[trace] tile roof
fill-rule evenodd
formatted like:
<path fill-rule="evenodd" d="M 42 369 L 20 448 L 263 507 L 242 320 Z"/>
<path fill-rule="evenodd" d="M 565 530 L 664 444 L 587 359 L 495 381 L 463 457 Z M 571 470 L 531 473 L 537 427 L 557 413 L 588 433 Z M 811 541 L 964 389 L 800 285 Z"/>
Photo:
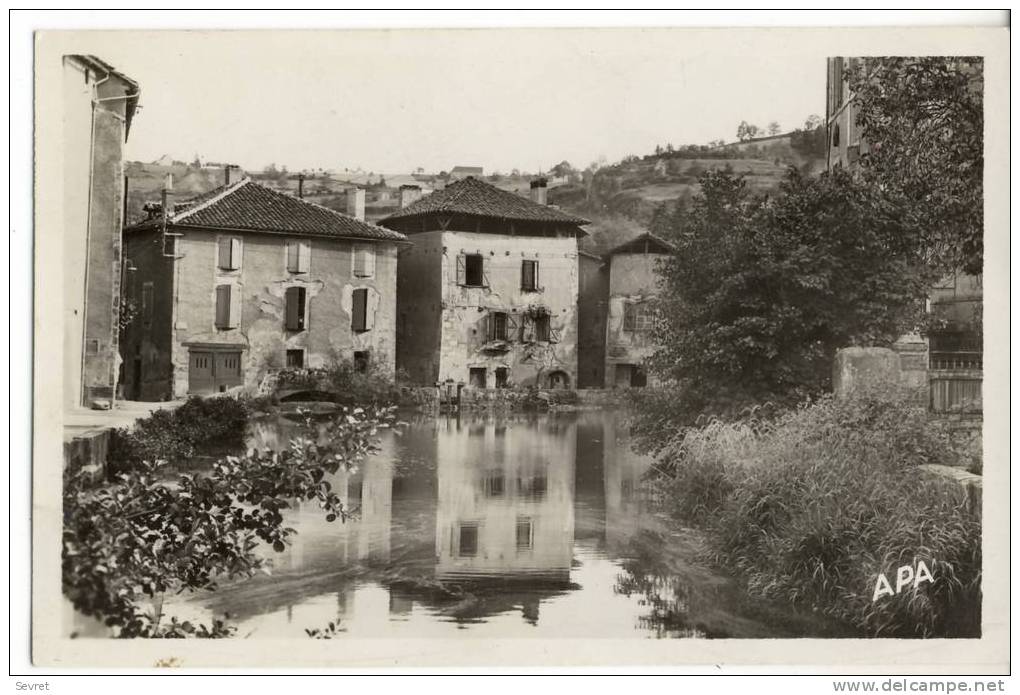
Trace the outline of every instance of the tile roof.
<path fill-rule="evenodd" d="M 641 252 L 645 251 L 646 245 L 640 242 L 647 241 L 648 250 L 654 249 L 654 252 L 670 254 L 677 252 L 677 247 L 672 243 L 656 235 L 649 232 L 645 232 L 609 250 L 605 255 L 607 257 L 618 253 Z"/>
<path fill-rule="evenodd" d="M 401 233 L 361 221 L 320 205 L 269 189 L 245 177 L 235 183 L 221 187 L 175 205 L 175 213 L 168 220 L 169 224 L 177 226 L 266 232 L 270 233 L 405 242 L 406 237 Z M 161 218 L 157 217 L 129 227 L 126 231 L 154 228 L 161 223 Z"/>
<path fill-rule="evenodd" d="M 477 178 L 469 177 L 450 184 L 446 187 L 421 198 L 405 208 L 381 220 L 381 224 L 397 220 L 438 213 L 459 214 L 523 221 L 563 223 L 578 225 L 589 224 L 588 220 L 563 212 L 550 206 L 537 204 L 528 198 L 498 188 Z"/>

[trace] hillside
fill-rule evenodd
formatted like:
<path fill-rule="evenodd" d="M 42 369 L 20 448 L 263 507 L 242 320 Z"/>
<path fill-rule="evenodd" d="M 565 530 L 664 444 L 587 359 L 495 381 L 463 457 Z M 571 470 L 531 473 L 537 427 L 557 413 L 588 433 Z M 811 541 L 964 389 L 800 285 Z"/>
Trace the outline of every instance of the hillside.
<path fill-rule="evenodd" d="M 699 176 L 710 170 L 727 169 L 744 176 L 750 189 L 762 193 L 774 190 L 791 166 L 814 175 L 825 168 L 825 137 L 823 129 L 812 131 L 800 131 L 713 147 L 691 146 L 659 154 L 628 158 L 620 163 L 598 169 L 594 174 L 586 174 L 584 182 L 566 185 L 550 190 L 549 201 L 564 209 L 592 220 L 592 238 L 584 243 L 586 250 L 600 252 L 637 234 L 650 220 L 657 206 L 665 202 L 687 200 L 697 193 Z"/>

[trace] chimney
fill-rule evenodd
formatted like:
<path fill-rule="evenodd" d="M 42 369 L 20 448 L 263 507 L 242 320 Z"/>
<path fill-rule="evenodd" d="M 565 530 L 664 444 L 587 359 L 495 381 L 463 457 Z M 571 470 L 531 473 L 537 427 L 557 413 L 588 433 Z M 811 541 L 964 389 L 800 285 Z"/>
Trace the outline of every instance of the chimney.
<path fill-rule="evenodd" d="M 355 187 L 347 189 L 346 193 L 347 201 L 347 214 L 352 217 L 359 220 L 364 221 L 365 217 L 365 190 Z"/>
<path fill-rule="evenodd" d="M 236 165 L 226 164 L 224 167 L 224 185 L 227 186 L 230 184 L 231 170 L 236 167 Z"/>
<path fill-rule="evenodd" d="M 303 200 L 303 188 L 305 179 L 305 175 L 301 172 L 298 176 L 298 198 Z"/>
<path fill-rule="evenodd" d="M 400 209 L 404 209 L 422 197 L 422 190 L 420 186 L 411 184 L 405 184 L 400 186 Z"/>
<path fill-rule="evenodd" d="M 543 177 L 539 177 L 530 181 L 530 192 L 531 200 L 536 203 L 542 205 L 547 205 L 547 179 Z"/>

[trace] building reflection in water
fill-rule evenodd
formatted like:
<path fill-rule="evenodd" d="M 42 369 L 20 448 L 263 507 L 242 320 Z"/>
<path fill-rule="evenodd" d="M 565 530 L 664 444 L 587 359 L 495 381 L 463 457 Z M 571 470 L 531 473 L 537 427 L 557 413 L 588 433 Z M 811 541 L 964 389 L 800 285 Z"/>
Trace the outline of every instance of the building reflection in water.
<path fill-rule="evenodd" d="M 504 580 L 528 579 L 537 582 L 568 583 L 571 563 L 574 522 L 573 497 L 575 442 L 573 422 L 564 421 L 539 429 L 524 418 L 496 420 L 490 416 L 449 418 L 437 439 L 438 489 L 436 533 L 437 575 L 438 580 L 494 578 Z M 532 610 L 537 614 L 537 601 Z"/>

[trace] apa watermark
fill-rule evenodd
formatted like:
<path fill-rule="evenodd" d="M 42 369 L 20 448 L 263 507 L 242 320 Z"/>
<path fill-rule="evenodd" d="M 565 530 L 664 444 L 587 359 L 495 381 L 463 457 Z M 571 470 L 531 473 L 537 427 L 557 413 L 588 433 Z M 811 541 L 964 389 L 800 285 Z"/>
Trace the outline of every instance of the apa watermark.
<path fill-rule="evenodd" d="M 891 596 L 898 595 L 904 587 L 911 586 L 915 589 L 924 582 L 934 583 L 934 578 L 928 566 L 923 559 L 917 563 L 916 571 L 914 565 L 906 565 L 899 567 L 896 573 L 896 580 L 895 591 L 884 573 L 880 573 L 877 577 L 873 597 L 873 602 L 884 596 Z"/>

